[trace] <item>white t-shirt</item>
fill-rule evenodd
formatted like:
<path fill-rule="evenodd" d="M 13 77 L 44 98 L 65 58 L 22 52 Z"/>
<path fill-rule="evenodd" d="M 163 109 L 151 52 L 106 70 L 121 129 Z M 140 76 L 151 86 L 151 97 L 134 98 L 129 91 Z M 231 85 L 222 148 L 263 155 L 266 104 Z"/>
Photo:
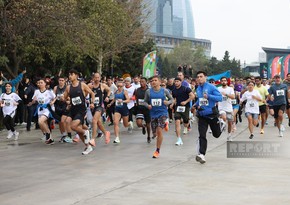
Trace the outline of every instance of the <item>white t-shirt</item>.
<path fill-rule="evenodd" d="M 109 98 L 111 100 L 115 99 L 114 98 L 114 93 L 118 90 L 116 85 L 113 83 L 112 82 L 111 86 L 109 86 L 111 92 Z"/>
<path fill-rule="evenodd" d="M 232 99 L 223 95 L 222 98 L 222 102 L 218 102 L 218 107 L 219 111 L 232 112 L 233 112 L 232 101 Z M 233 88 L 232 87 L 228 87 L 224 88 L 223 87 L 219 87 L 218 89 L 220 93 L 225 93 L 227 95 L 234 95 L 235 93 Z"/>
<path fill-rule="evenodd" d="M 127 90 L 129 98 L 131 99 L 133 95 L 135 91 L 135 87 L 131 85 L 129 88 L 125 88 L 127 87 L 125 85 L 124 90 Z M 131 102 L 127 103 L 128 110 L 129 109 L 131 109 L 134 105 L 134 101 L 132 100 L 129 101 Z"/>
<path fill-rule="evenodd" d="M 136 90 L 141 87 L 140 83 L 136 84 L 134 83 L 130 84 L 135 87 Z"/>
<path fill-rule="evenodd" d="M 14 117 L 15 113 L 16 108 L 17 110 L 17 105 L 14 105 L 21 99 L 16 93 L 12 93 L 6 94 L 7 93 L 2 93 L 0 97 L 0 100 L 2 104 L 1 106 L 3 106 L 3 111 L 4 117 L 8 115 L 11 115 L 9 116 Z"/>
<path fill-rule="evenodd" d="M 246 112 L 254 114 L 259 114 L 259 101 L 256 101 L 258 100 L 252 98 L 252 96 L 256 96 L 260 98 L 261 98 L 261 96 L 258 90 L 253 90 L 252 92 L 248 91 L 246 91 L 243 95 L 241 99 L 242 102 L 246 100 L 247 100 L 247 102 L 245 106 L 245 114 Z"/>
<path fill-rule="evenodd" d="M 56 97 L 55 93 L 51 90 L 46 90 L 43 92 L 39 91 L 41 90 L 36 90 L 32 98 L 33 99 L 35 99 L 38 103 L 38 104 L 42 105 L 40 104 L 48 104 Z M 44 115 L 48 117 L 49 115 L 49 110 L 47 108 L 43 109 L 38 108 L 38 115 Z"/>

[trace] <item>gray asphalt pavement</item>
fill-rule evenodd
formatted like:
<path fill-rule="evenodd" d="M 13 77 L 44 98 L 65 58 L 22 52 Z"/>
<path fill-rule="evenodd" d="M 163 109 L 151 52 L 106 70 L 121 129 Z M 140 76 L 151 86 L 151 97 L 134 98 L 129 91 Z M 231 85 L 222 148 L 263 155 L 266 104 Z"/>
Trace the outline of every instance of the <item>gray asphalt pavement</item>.
<path fill-rule="evenodd" d="M 150 145 L 146 141 L 146 136 L 142 135 L 141 130 L 135 127 L 132 134 L 128 133 L 126 129 L 121 126 L 121 144 L 115 146 L 112 142 L 114 137 L 112 127 L 108 127 L 112 134 L 112 140 L 110 144 L 106 146 L 103 138 L 97 140 L 97 145 L 92 153 L 86 156 L 81 155 L 84 145 L 80 143 L 76 144 L 62 144 L 57 142 L 50 146 L 46 145 L 40 140 L 41 136 L 40 130 L 25 131 L 24 126 L 15 127 L 21 132 L 18 142 L 6 139 L 6 131 L 0 131 L 0 205 L 44 205 L 48 204 L 77 205 L 124 205 L 137 205 L 158 204 L 162 205 L 189 204 L 278 204 L 290 205 L 290 155 L 284 154 L 275 158 L 227 158 L 226 132 L 217 140 L 208 133 L 208 151 L 206 157 L 207 162 L 202 165 L 195 161 L 196 149 L 196 142 L 198 135 L 196 121 L 191 131 L 183 137 L 184 146 L 174 146 L 176 140 L 174 129 L 174 124 L 171 123 L 169 132 L 164 132 L 164 142 L 158 159 L 152 159 L 152 155 L 155 149 L 155 139 Z M 271 116 L 264 135 L 259 135 L 259 128 L 255 129 L 254 141 L 265 142 L 270 142 L 274 141 L 288 146 L 290 142 L 290 128 L 285 124 L 286 130 L 283 138 L 278 137 L 278 130 L 273 125 L 273 120 Z M 243 122 L 238 125 L 238 129 L 234 135 L 234 141 L 250 141 L 246 121 L 243 117 Z M 59 139 L 59 132 L 56 128 L 53 133 L 54 138 Z"/>

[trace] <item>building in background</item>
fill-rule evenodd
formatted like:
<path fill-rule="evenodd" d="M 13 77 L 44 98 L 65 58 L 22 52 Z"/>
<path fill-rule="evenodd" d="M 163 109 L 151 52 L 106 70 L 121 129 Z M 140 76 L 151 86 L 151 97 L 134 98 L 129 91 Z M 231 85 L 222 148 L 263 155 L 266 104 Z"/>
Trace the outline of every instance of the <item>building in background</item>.
<path fill-rule="evenodd" d="M 180 45 L 184 41 L 191 41 L 193 49 L 197 46 L 202 46 L 205 50 L 205 55 L 210 57 L 211 49 L 211 40 L 201 39 L 195 38 L 195 34 L 194 19 L 192 9 L 191 0 L 144 0 L 146 7 L 146 11 L 150 13 L 149 17 L 146 23 L 149 27 L 150 34 L 153 38 L 158 48 L 163 48 L 167 53 L 171 50 L 176 46 Z"/>

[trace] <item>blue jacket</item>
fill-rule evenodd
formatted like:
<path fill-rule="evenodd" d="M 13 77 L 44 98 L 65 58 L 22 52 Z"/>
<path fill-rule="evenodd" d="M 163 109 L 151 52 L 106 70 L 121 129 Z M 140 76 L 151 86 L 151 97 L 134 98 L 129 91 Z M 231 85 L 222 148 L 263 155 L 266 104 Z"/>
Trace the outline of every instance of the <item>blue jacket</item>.
<path fill-rule="evenodd" d="M 197 108 L 199 105 L 201 108 L 201 109 L 197 111 L 199 116 L 207 116 L 213 114 L 213 112 L 212 108 L 215 107 L 217 102 L 221 102 L 222 100 L 222 95 L 215 86 L 207 82 L 206 81 L 203 85 L 199 85 L 197 89 L 196 88 L 197 98 L 198 98 L 196 104 Z M 206 93 L 208 97 L 205 101 L 203 97 L 204 93 Z"/>
<path fill-rule="evenodd" d="M 10 82 L 12 85 L 12 92 L 16 92 L 16 90 L 15 86 L 21 81 L 23 77 L 23 73 L 20 73 L 16 78 L 10 81 L 5 81 L 3 83 L 1 87 L 2 87 L 2 93 L 5 93 L 5 84 L 8 82 Z"/>

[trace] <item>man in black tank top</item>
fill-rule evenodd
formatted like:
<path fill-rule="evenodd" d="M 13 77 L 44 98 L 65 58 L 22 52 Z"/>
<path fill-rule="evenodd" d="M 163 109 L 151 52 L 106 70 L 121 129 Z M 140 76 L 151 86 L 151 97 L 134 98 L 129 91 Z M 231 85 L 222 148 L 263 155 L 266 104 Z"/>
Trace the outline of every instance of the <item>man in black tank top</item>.
<path fill-rule="evenodd" d="M 95 98 L 95 100 L 90 102 L 93 102 L 95 106 L 92 110 L 93 119 L 92 124 L 92 138 L 90 141 L 90 145 L 95 146 L 95 141 L 97 129 L 98 127 L 105 135 L 105 142 L 107 145 L 110 141 L 110 132 L 105 129 L 101 120 L 101 117 L 104 112 L 104 108 L 102 107 L 104 102 L 109 102 L 110 89 L 107 85 L 100 82 L 101 77 L 99 73 L 94 73 L 93 78 L 93 82 L 88 85 L 90 89 L 94 92 Z M 103 99 L 104 95 L 104 91 L 106 91 L 107 95 L 106 95 L 105 99 Z"/>
<path fill-rule="evenodd" d="M 70 112 L 66 120 L 67 123 L 70 124 L 72 130 L 76 132 L 86 146 L 85 150 L 81 154 L 86 155 L 90 153 L 93 149 L 91 145 L 89 143 L 90 139 L 89 134 L 89 130 L 83 128 L 84 120 L 86 113 L 85 96 L 90 95 L 93 103 L 95 100 L 95 96 L 92 90 L 84 83 L 79 81 L 78 79 L 79 73 L 75 70 L 73 69 L 69 71 L 69 80 L 71 81 L 71 85 L 67 86 L 66 90 L 64 94 L 64 99 L 70 106 Z M 90 107 L 92 109 L 94 108 L 94 104 L 92 103 L 91 102 Z"/>
<path fill-rule="evenodd" d="M 150 112 L 148 108 L 144 106 L 144 103 L 145 93 L 148 88 L 147 84 L 147 80 L 145 77 L 141 77 L 140 84 L 142 86 L 137 89 L 134 94 L 136 97 L 136 105 L 137 103 L 136 110 L 136 122 L 138 127 L 142 127 L 142 132 L 144 136 L 146 133 L 146 127 L 147 129 L 147 142 L 149 143 L 151 142 L 150 131 L 150 125 L 151 121 Z M 146 124 L 141 123 L 144 119 Z"/>
<path fill-rule="evenodd" d="M 61 121 L 59 123 L 59 128 L 61 133 L 61 137 L 60 142 L 63 142 L 72 143 L 71 134 L 71 130 L 69 126 L 66 126 L 66 120 L 68 113 L 67 106 L 66 102 L 63 101 L 63 95 L 66 89 L 66 84 L 65 79 L 62 75 L 58 80 L 58 85 L 54 87 L 54 89 L 53 90 L 56 96 L 55 107 L 55 111 L 57 115 L 61 117 Z"/>

